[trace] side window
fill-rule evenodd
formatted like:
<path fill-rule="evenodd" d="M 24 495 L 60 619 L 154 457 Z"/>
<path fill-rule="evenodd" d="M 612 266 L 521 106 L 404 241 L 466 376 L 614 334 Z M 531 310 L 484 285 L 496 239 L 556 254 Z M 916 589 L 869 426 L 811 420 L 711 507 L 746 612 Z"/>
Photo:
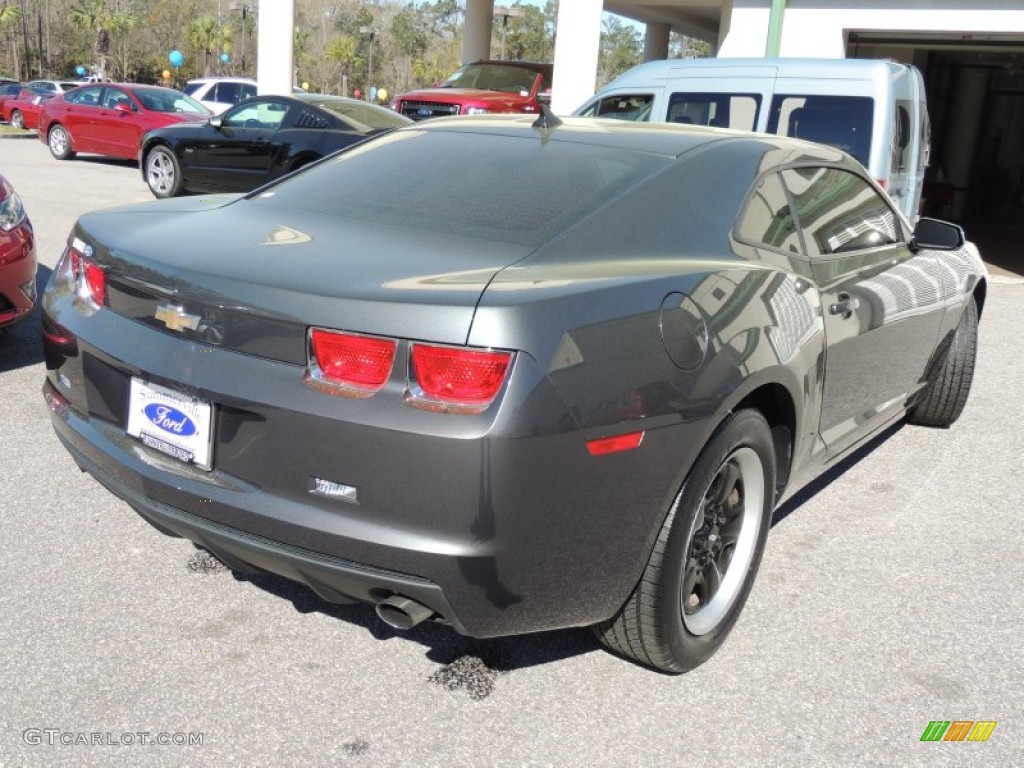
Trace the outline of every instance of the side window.
<path fill-rule="evenodd" d="M 908 150 L 912 136 L 911 119 L 911 102 L 903 101 L 898 101 L 895 106 L 891 162 L 892 170 L 906 170 L 910 159 Z"/>
<path fill-rule="evenodd" d="M 581 116 L 610 118 L 638 122 L 646 122 L 650 120 L 650 114 L 654 96 L 650 94 L 618 94 L 599 99 L 588 106 L 581 114 Z"/>
<path fill-rule="evenodd" d="M 761 94 L 707 93 L 674 93 L 670 96 L 666 120 L 670 122 L 747 130 L 753 130 L 757 122 L 757 117 L 761 102 Z"/>
<path fill-rule="evenodd" d="M 773 99 L 767 127 L 767 132 L 785 136 L 791 136 L 835 147 L 849 153 L 865 166 L 869 166 L 874 100 L 868 97 L 777 95 Z"/>
<path fill-rule="evenodd" d="M 216 92 L 213 101 L 224 103 L 235 104 L 241 101 L 240 89 L 237 83 L 222 82 L 216 85 Z"/>
<path fill-rule="evenodd" d="M 100 99 L 102 88 L 97 85 L 92 87 L 81 87 L 67 93 L 64 97 L 66 101 L 80 105 L 91 106 L 97 106 L 101 103 Z"/>
<path fill-rule="evenodd" d="M 257 86 L 250 84 L 240 84 L 240 90 L 241 92 L 238 101 L 239 101 L 257 96 Z"/>
<path fill-rule="evenodd" d="M 803 229 L 806 246 L 811 256 L 824 256 L 879 247 L 895 243 L 904 238 L 898 218 L 888 201 L 865 180 L 856 174 L 842 169 L 827 167 L 808 167 L 783 170 L 781 175 L 793 199 L 797 217 Z"/>
<path fill-rule="evenodd" d="M 116 109 L 119 104 L 124 104 L 132 106 L 130 97 L 122 91 L 112 88 L 107 88 L 103 97 L 103 106 L 109 109 Z"/>
<path fill-rule="evenodd" d="M 777 174 L 771 173 L 762 177 L 752 191 L 738 221 L 736 233 L 740 239 L 753 244 L 766 246 L 773 249 L 798 254 L 804 252 L 785 187 Z"/>
<path fill-rule="evenodd" d="M 233 108 L 224 115 L 222 124 L 226 126 L 241 128 L 275 129 L 282 123 L 287 112 L 287 106 L 276 102 L 261 101 L 253 103 L 248 103 L 240 107 Z"/>

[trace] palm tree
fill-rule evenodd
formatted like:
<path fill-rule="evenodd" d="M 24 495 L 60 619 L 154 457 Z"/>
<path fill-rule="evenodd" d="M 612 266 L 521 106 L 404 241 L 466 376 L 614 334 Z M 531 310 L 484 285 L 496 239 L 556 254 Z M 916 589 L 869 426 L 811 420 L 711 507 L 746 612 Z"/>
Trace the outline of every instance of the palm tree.
<path fill-rule="evenodd" d="M 98 62 L 98 75 L 106 78 L 106 59 L 110 52 L 110 34 L 126 31 L 134 25 L 134 18 L 130 13 L 111 11 L 106 0 L 77 0 L 68 10 L 68 21 L 77 28 L 95 32 L 94 49 Z"/>
<path fill-rule="evenodd" d="M 186 36 L 191 48 L 204 55 L 205 62 L 204 71 L 204 76 L 209 77 L 211 73 L 211 56 L 217 52 L 219 33 L 217 20 L 210 16 L 201 16 L 191 20 L 186 30 Z"/>
<path fill-rule="evenodd" d="M 358 42 L 354 37 L 348 36 L 332 39 L 325 52 L 325 59 L 340 64 L 341 70 L 341 96 L 348 96 L 348 83 L 352 68 L 361 63 L 361 59 L 358 55 Z"/>

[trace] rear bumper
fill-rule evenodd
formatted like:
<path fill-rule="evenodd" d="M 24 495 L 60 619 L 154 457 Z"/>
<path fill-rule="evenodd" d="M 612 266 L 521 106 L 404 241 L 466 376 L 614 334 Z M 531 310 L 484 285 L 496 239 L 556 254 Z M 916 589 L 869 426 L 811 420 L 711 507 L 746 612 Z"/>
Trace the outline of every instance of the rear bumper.
<path fill-rule="evenodd" d="M 274 541 L 211 521 L 146 496 L 103 469 L 74 444 L 66 432 L 58 428 L 58 437 L 79 466 L 114 494 L 125 501 L 150 524 L 165 534 L 187 539 L 207 549 L 235 571 L 246 573 L 270 572 L 306 585 L 322 598 L 334 604 L 357 601 L 376 603 L 394 594 L 407 596 L 425 605 L 463 634 L 467 631 L 457 620 L 440 587 L 422 578 L 376 568 Z"/>

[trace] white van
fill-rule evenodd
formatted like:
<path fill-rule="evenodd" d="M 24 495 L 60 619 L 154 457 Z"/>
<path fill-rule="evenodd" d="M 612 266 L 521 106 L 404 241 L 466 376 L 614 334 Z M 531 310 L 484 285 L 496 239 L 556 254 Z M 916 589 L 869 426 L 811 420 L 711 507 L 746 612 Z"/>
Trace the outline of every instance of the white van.
<path fill-rule="evenodd" d="M 574 112 L 578 115 L 634 120 L 688 123 L 794 136 L 840 148 L 858 159 L 889 194 L 911 223 L 917 216 L 929 150 L 930 130 L 923 79 L 917 68 L 887 60 L 768 58 L 758 59 L 725 59 L 665 60 L 643 63 L 621 75 Z"/>

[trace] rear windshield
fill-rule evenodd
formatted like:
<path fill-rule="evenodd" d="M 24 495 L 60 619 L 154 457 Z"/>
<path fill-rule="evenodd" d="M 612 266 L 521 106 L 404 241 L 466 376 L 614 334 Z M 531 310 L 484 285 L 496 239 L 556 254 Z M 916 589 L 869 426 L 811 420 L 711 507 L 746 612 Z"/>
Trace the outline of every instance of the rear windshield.
<path fill-rule="evenodd" d="M 533 137 L 489 135 L 440 131 L 401 131 L 342 154 L 274 187 L 269 193 L 277 204 L 356 220 L 370 227 L 399 227 L 528 246 L 539 245 L 671 161 L 670 157 Z"/>
<path fill-rule="evenodd" d="M 773 99 L 767 127 L 767 132 L 787 136 L 791 136 L 836 147 L 852 155 L 866 167 L 869 163 L 872 130 L 873 100 L 869 97 L 776 95 Z"/>
<path fill-rule="evenodd" d="M 362 131 L 388 129 L 409 124 L 409 120 L 403 117 L 396 112 L 359 101 L 327 97 L 311 102 L 324 109 L 335 113 Z"/>

